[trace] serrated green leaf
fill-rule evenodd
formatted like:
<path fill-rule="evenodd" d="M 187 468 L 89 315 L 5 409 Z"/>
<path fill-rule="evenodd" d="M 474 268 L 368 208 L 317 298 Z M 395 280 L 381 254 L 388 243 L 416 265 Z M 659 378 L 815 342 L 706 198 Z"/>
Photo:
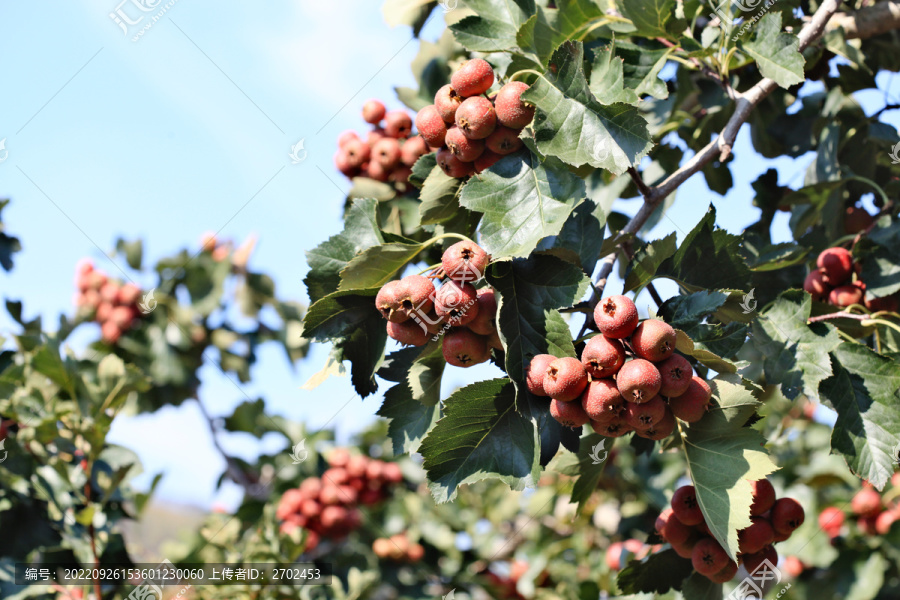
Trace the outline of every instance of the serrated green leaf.
<path fill-rule="evenodd" d="M 482 247 L 496 259 L 508 257 L 524 257 L 529 255 L 543 238 L 558 234 L 575 206 L 584 198 L 585 190 L 583 181 L 571 173 L 559 161 L 548 159 L 543 164 L 529 152 L 521 152 L 504 158 L 464 186 L 460 198 L 460 205 L 484 214 L 480 227 Z"/>
<path fill-rule="evenodd" d="M 466 6 L 475 12 L 475 16 L 468 16 L 450 26 L 456 40 L 466 48 L 470 50 L 486 52 L 499 52 L 517 48 L 517 32 L 536 11 L 534 0 L 466 0 Z"/>
<path fill-rule="evenodd" d="M 547 74 L 535 82 L 521 97 L 526 101 L 535 105 L 534 138 L 539 151 L 546 156 L 554 156 L 573 166 L 589 165 L 620 174 L 647 154 L 653 144 L 646 122 L 637 109 L 626 104 L 603 105 L 591 93 L 583 66 L 584 55 L 583 46 L 580 42 L 566 42 L 553 53 Z"/>
<path fill-rule="evenodd" d="M 900 291 L 900 222 L 896 221 L 891 222 L 888 218 L 883 218 L 878 222 L 878 226 L 861 239 L 854 252 L 862 267 L 861 279 L 866 282 L 866 295 L 870 298 L 884 297 Z"/>
<path fill-rule="evenodd" d="M 374 375 L 382 360 L 387 339 L 387 334 L 384 321 L 376 310 L 372 315 L 340 339 L 334 342 L 334 353 L 338 360 L 349 360 L 351 364 L 351 382 L 357 392 L 361 397 L 365 397 L 377 391 L 378 387 Z"/>
<path fill-rule="evenodd" d="M 417 452 L 422 441 L 441 416 L 441 409 L 440 404 L 427 405 L 415 399 L 408 384 L 404 380 L 385 392 L 383 404 L 376 414 L 390 420 L 388 428 L 388 434 L 392 441 L 394 455 Z"/>
<path fill-rule="evenodd" d="M 376 307 L 374 299 L 380 288 L 373 288 L 360 290 L 346 290 L 332 293 L 313 304 L 304 317 L 304 335 L 311 340 L 321 342 L 342 337 L 349 334 L 368 320 L 382 318 Z"/>
<path fill-rule="evenodd" d="M 690 337 L 684 332 L 676 328 L 676 349 L 682 353 L 693 357 L 706 366 L 718 372 L 731 373 L 737 373 L 737 366 L 731 361 L 723 358 L 708 350 L 696 346 Z"/>
<path fill-rule="evenodd" d="M 602 207 L 598 206 L 592 200 L 585 200 L 574 209 L 565 222 L 559 234 L 550 238 L 544 239 L 537 249 L 542 250 L 561 250 L 571 252 L 573 257 L 577 259 L 585 273 L 592 274 L 603 249 L 606 221 L 606 214 Z"/>
<path fill-rule="evenodd" d="M 781 269 L 794 265 L 802 263 L 806 258 L 809 253 L 809 249 L 794 243 L 781 243 L 779 244 L 769 245 L 759 250 L 757 254 L 750 256 L 746 253 L 744 254 L 748 268 L 752 271 L 757 272 L 764 272 Z"/>
<path fill-rule="evenodd" d="M 723 585 L 715 583 L 708 578 L 695 572 L 684 582 L 682 592 L 685 599 L 698 600 L 721 600 L 723 596 Z"/>
<path fill-rule="evenodd" d="M 422 244 L 387 243 L 369 247 L 353 258 L 340 272 L 341 281 L 339 291 L 353 290 L 380 287 L 389 281 L 409 263 L 424 248 Z"/>
<path fill-rule="evenodd" d="M 625 88 L 632 90 L 640 97 L 646 95 L 659 99 L 666 99 L 668 95 L 668 88 L 665 81 L 660 78 L 659 74 L 666 63 L 673 50 L 668 48 L 650 48 L 618 40 L 615 44 L 615 55 L 624 60 L 623 71 Z"/>
<path fill-rule="evenodd" d="M 630 104 L 637 102 L 639 98 L 633 89 L 624 87 L 624 62 L 623 58 L 616 56 L 614 44 L 595 50 L 590 79 L 590 90 L 601 104 L 625 103 Z"/>
<path fill-rule="evenodd" d="M 432 342 L 422 350 L 420 354 L 410 367 L 407 377 L 407 382 L 411 390 L 413 399 L 424 404 L 431 406 L 440 403 L 440 393 L 442 374 L 447 363 L 443 356 L 441 342 Z"/>
<path fill-rule="evenodd" d="M 805 59 L 799 51 L 799 38 L 795 35 L 782 32 L 782 14 L 776 11 L 767 14 L 757 23 L 753 40 L 741 44 L 741 48 L 756 61 L 763 76 L 773 79 L 780 87 L 787 88 L 796 84 L 801 83 L 805 80 L 804 71 Z"/>
<path fill-rule="evenodd" d="M 612 447 L 613 439 L 608 439 L 595 433 L 580 438 L 578 453 L 569 452 L 560 454 L 550 468 L 566 475 L 576 478 L 571 494 L 571 502 L 578 502 L 578 512 L 582 511 L 585 505 L 595 492 L 604 472 L 609 451 Z"/>
<path fill-rule="evenodd" d="M 851 470 L 880 490 L 892 476 L 896 466 L 898 445 L 900 441 L 900 364 L 897 360 L 879 355 L 864 345 L 844 342 L 832 351 L 832 367 L 834 375 L 820 384 L 819 393 L 838 413 L 832 437 L 832 448 L 843 456 Z"/>
<path fill-rule="evenodd" d="M 640 561 L 631 561 L 619 574 L 616 581 L 622 592 L 626 594 L 655 593 L 663 594 L 673 590 L 681 590 L 683 581 L 692 574 L 693 567 L 690 559 L 682 558 L 671 548 L 666 549 L 652 554 Z"/>
<path fill-rule="evenodd" d="M 622 12 L 636 27 L 638 35 L 651 38 L 662 37 L 671 37 L 667 28 L 668 21 L 675 17 L 675 0 L 629 0 L 618 5 Z"/>
<path fill-rule="evenodd" d="M 832 325 L 823 323 L 807 324 L 811 308 L 811 296 L 798 290 L 791 290 L 780 295 L 752 324 L 752 342 L 763 358 L 763 369 L 768 384 L 780 384 L 781 393 L 792 400 L 801 392 L 810 398 L 818 399 L 819 384 L 832 375 L 828 354 L 837 348 L 841 341 L 836 329 Z"/>
<path fill-rule="evenodd" d="M 515 390 L 511 380 L 503 378 L 479 382 L 465 387 L 452 394 L 444 403 L 444 414 L 424 440 L 419 449 L 424 458 L 424 466 L 428 474 L 430 488 L 435 500 L 440 503 L 454 500 L 459 486 L 489 478 L 497 478 L 516 490 L 535 484 L 539 471 L 538 437 L 533 422 L 515 411 Z"/>
<path fill-rule="evenodd" d="M 432 172 L 437 165 L 436 153 L 430 152 L 418 158 L 411 169 L 411 174 L 409 179 L 409 183 L 417 188 L 421 189 L 425 180 Z"/>
<path fill-rule="evenodd" d="M 419 208 L 420 218 L 420 224 L 424 225 L 444 222 L 454 217 L 459 210 L 460 205 L 458 197 L 459 191 L 463 184 L 462 180 L 448 176 L 436 164 L 424 180 L 420 194 L 421 204 Z"/>
<path fill-rule="evenodd" d="M 690 475 L 696 490 L 697 499 L 711 533 L 734 561 L 738 552 L 737 532 L 750 525 L 750 507 L 752 500 L 750 482 L 764 477 L 778 469 L 763 448 L 765 440 L 758 431 L 742 426 L 759 404 L 754 397 L 755 389 L 735 375 L 717 376 L 710 382 L 715 402 L 702 420 L 685 427 L 684 448 Z"/>
<path fill-rule="evenodd" d="M 864 562 L 857 562 L 854 566 L 854 581 L 843 600 L 872 600 L 877 597 L 882 590 L 886 571 L 889 565 L 882 554 L 873 551 Z"/>
<path fill-rule="evenodd" d="M 377 201 L 373 199 L 357 199 L 352 202 L 345 216 L 343 230 L 340 234 L 333 236 L 306 254 L 310 270 L 305 279 L 310 300 L 314 303 L 329 294 L 336 291 L 340 284 L 340 272 L 361 250 L 384 242 L 377 220 Z"/>
<path fill-rule="evenodd" d="M 561 0 L 554 9 L 537 6 L 537 12 L 529 18 L 517 33 L 517 43 L 520 50 L 534 62 L 545 66 L 552 53 L 562 42 L 573 38 L 574 34 L 592 21 L 601 18 L 604 14 L 598 3 L 587 0 Z"/>

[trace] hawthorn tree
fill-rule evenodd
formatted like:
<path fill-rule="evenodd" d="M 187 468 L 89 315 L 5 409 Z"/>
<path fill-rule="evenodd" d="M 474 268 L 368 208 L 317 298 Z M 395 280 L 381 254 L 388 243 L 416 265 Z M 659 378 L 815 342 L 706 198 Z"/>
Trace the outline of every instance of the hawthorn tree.
<path fill-rule="evenodd" d="M 437 43 L 423 41 L 413 69 L 419 88 L 398 88 L 398 97 L 417 113 L 418 132 L 434 151 L 416 160 L 408 180 L 417 189 L 401 196 L 363 170 L 343 170 L 355 183 L 346 207 L 344 230 L 308 253 L 310 307 L 303 324 L 310 340 L 333 343 L 331 364 L 350 361 L 353 386 L 363 398 L 378 391 L 380 379 L 390 382 L 379 414 L 387 418 L 395 453 L 420 453 L 435 501 L 452 502 L 465 484 L 497 478 L 517 491 L 537 485 L 553 458 L 574 453 L 572 500 L 583 506 L 603 477 L 602 467 L 584 459 L 587 437 L 566 398 L 531 386 L 530 368 L 536 355 L 583 361 L 587 341 L 607 333 L 597 317 L 607 298 L 648 290 L 657 303 L 653 317 L 670 325 L 674 348 L 711 387 L 711 404 L 700 420 L 680 418 L 660 444 L 634 434 L 627 451 L 642 455 L 675 454 L 692 485 L 709 534 L 732 562 L 742 555 L 738 534 L 751 525 L 752 483 L 778 472 L 771 426 L 796 402 L 822 403 L 837 414 L 826 454 L 842 458 L 841 469 L 881 491 L 895 472 L 900 435 L 898 313 L 896 130 L 879 119 L 893 104 L 868 117 L 852 94 L 877 87 L 876 76 L 899 69 L 891 48 L 897 41 L 898 10 L 894 2 L 842 7 L 839 2 L 776 2 L 754 7 L 635 0 L 621 3 L 469 0 L 462 6 L 387 2 L 388 22 L 409 24 L 416 33 L 442 8 L 449 26 Z M 772 169 L 752 183 L 757 219 L 738 236 L 718 228 L 713 206 L 678 245 L 675 234 L 647 239 L 685 181 L 701 172 L 711 192 L 724 195 L 732 188 L 733 146 L 741 128 L 748 130 L 754 150 L 763 158 L 814 156 L 797 190 L 782 184 Z M 623 593 L 682 590 L 687 597 L 716 597 L 722 587 L 694 573 L 691 564 L 666 549 L 626 568 L 618 582 Z M 473 283 L 495 297 L 499 345 L 452 313 L 452 306 L 476 304 Z M 447 364 L 467 366 L 490 360 L 498 374 L 441 398 L 439 385 Z M 491 255 L 486 268 L 465 282 L 447 270 L 447 256 L 461 240 Z M 772 223 L 779 211 L 789 212 L 790 242 L 773 243 Z M 519 110 L 534 110 L 527 126 L 515 125 L 506 105 L 515 85 Z M 659 278 L 676 282 L 679 294 L 662 299 L 653 284 Z M 429 303 L 417 296 L 422 276 L 440 284 Z M 619 212 L 616 200 L 639 197 L 643 203 L 633 215 Z M 625 289 L 607 289 L 617 264 Z M 632 338 L 626 354 L 646 359 Z M 659 508 L 674 489 L 657 490 Z M 391 337 L 410 346 L 397 350 L 386 344 Z M 802 93 L 808 81 L 823 91 Z"/>

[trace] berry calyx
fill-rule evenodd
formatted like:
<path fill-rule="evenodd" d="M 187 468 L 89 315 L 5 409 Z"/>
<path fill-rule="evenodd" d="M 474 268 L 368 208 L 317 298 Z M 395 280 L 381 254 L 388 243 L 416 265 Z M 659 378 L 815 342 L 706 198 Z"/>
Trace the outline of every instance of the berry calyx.
<path fill-rule="evenodd" d="M 771 510 L 771 524 L 776 533 L 788 535 L 802 525 L 805 519 L 805 513 L 801 505 L 795 500 L 791 498 L 780 498 L 774 504 Z"/>
<path fill-rule="evenodd" d="M 436 314 L 454 326 L 461 326 L 466 325 L 476 318 L 478 310 L 477 291 L 470 283 L 458 283 L 450 279 L 444 283 L 436 294 L 434 305 Z"/>
<path fill-rule="evenodd" d="M 490 256 L 479 246 L 472 241 L 463 240 L 452 245 L 446 249 L 442 255 L 441 265 L 445 275 L 454 281 L 463 282 L 477 281 L 481 279 L 490 260 Z"/>
<path fill-rule="evenodd" d="M 497 112 L 498 121 L 506 127 L 514 129 L 521 129 L 528 125 L 533 119 L 535 108 L 526 104 L 521 98 L 522 93 L 530 87 L 526 83 L 514 81 L 504 85 L 497 94 L 495 101 L 495 108 Z"/>
<path fill-rule="evenodd" d="M 852 257 L 849 251 L 840 247 L 825 249 L 818 257 L 816 264 L 823 273 L 825 281 L 830 285 L 837 286 L 848 280 L 852 272 L 853 266 Z"/>
<path fill-rule="evenodd" d="M 622 295 L 615 295 L 601 300 L 594 311 L 594 320 L 601 333 L 610 338 L 620 339 L 630 336 L 638 324 L 638 315 L 636 307 L 632 300 Z"/>
<path fill-rule="evenodd" d="M 434 100 L 434 105 L 444 122 L 448 124 L 455 123 L 455 117 L 456 111 L 464 98 L 457 93 L 450 84 L 446 84 L 439 89 L 436 94 Z"/>
<path fill-rule="evenodd" d="M 619 392 L 615 382 L 610 379 L 596 379 L 591 381 L 582 396 L 581 402 L 585 411 L 592 420 L 600 422 L 608 422 L 620 417 L 625 409 L 626 402 Z"/>
<path fill-rule="evenodd" d="M 663 418 L 654 425 L 644 431 L 637 430 L 637 434 L 641 437 L 652 440 L 657 441 L 664 439 L 673 433 L 676 425 L 676 421 L 674 416 L 670 409 L 666 406 Z"/>
<path fill-rule="evenodd" d="M 634 431 L 622 417 L 617 417 L 609 421 L 591 421 L 592 429 L 597 433 L 605 437 L 610 437 L 614 438 L 621 437 Z"/>
<path fill-rule="evenodd" d="M 593 337 L 587 341 L 581 356 L 582 362 L 593 379 L 599 379 L 612 376 L 619 371 L 626 358 L 625 350 L 621 342 L 615 339 L 611 339 L 601 334 Z"/>
<path fill-rule="evenodd" d="M 580 396 L 588 384 L 588 375 L 583 365 L 578 359 L 570 357 L 563 357 L 555 360 L 550 363 L 544 376 L 543 386 L 546 393 L 552 398 L 565 402 L 571 402 Z"/>
<path fill-rule="evenodd" d="M 385 117 L 386 111 L 385 105 L 381 101 L 372 99 L 374 100 L 368 100 L 363 106 L 362 111 L 363 119 L 368 123 L 375 125 L 379 124 Z"/>
<path fill-rule="evenodd" d="M 550 363 L 557 359 L 555 356 L 548 354 L 540 354 L 533 357 L 526 370 L 526 385 L 531 393 L 537 396 L 545 397 L 550 395 L 544 389 L 544 376 Z"/>
<path fill-rule="evenodd" d="M 486 361 L 490 359 L 490 350 L 487 345 L 486 338 L 478 335 L 465 328 L 459 328 L 451 330 L 443 336 L 442 353 L 447 363 L 459 367 L 467 368 Z"/>
<path fill-rule="evenodd" d="M 618 389 L 623 398 L 630 402 L 640 403 L 649 401 L 658 394 L 661 386 L 661 376 L 654 364 L 644 359 L 636 358 L 624 364 L 618 372 L 616 379 Z"/>
<path fill-rule="evenodd" d="M 447 133 L 447 127 L 438 110 L 434 105 L 428 105 L 417 112 L 415 123 L 419 134 L 429 147 L 439 148 L 444 145 L 445 137 Z"/>
<path fill-rule="evenodd" d="M 705 521 L 699 504 L 697 500 L 695 488 L 691 485 L 687 485 L 676 490 L 673 495 L 671 502 L 671 506 L 676 517 L 684 524 L 690 526 L 695 526 Z"/>
<path fill-rule="evenodd" d="M 727 566 L 729 559 L 727 554 L 714 538 L 702 538 L 694 547 L 691 558 L 694 569 L 699 573 L 703 575 L 710 576 L 717 573 Z"/>
<path fill-rule="evenodd" d="M 636 327 L 631 336 L 631 343 L 636 355 L 652 362 L 660 362 L 670 357 L 675 352 L 676 332 L 669 324 L 657 319 L 647 319 Z"/>
<path fill-rule="evenodd" d="M 496 113 L 492 103 L 486 98 L 479 96 L 473 96 L 465 100 L 456 111 L 455 123 L 464 134 L 471 139 L 486 139 L 496 128 Z"/>
<path fill-rule="evenodd" d="M 494 84 L 494 74 L 493 69 L 489 63 L 482 59 L 476 58 L 465 62 L 460 67 L 451 77 L 451 85 L 453 90 L 462 97 L 466 98 L 486 92 Z"/>
<path fill-rule="evenodd" d="M 357 139 L 348 141 L 342 149 L 346 158 L 347 163 L 353 168 L 359 168 L 370 159 L 370 148 L 369 144 Z"/>
<path fill-rule="evenodd" d="M 688 389 L 681 395 L 670 399 L 669 406 L 675 416 L 685 422 L 692 423 L 701 419 L 705 414 L 708 408 L 711 395 L 711 390 L 708 384 L 701 378 L 695 375 L 691 379 Z"/>
<path fill-rule="evenodd" d="M 673 354 L 669 358 L 657 365 L 661 378 L 661 383 L 660 394 L 668 398 L 678 397 L 682 395 L 686 392 L 690 385 L 693 374 L 692 368 L 688 360 L 679 354 Z"/>
<path fill-rule="evenodd" d="M 485 150 L 485 144 L 484 140 L 469 139 L 455 124 L 449 128 L 445 137 L 445 143 L 450 152 L 460 160 L 464 162 L 471 162 L 476 160 Z"/>
<path fill-rule="evenodd" d="M 550 412 L 551 416 L 564 426 L 571 428 L 581 427 L 586 424 L 590 420 L 579 402 L 567 402 L 556 399 L 552 399 L 550 405 Z"/>

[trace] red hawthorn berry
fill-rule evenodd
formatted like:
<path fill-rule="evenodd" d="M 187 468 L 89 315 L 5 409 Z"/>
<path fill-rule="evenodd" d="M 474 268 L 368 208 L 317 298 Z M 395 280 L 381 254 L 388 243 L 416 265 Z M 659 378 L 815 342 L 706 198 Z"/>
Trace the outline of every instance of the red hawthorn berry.
<path fill-rule="evenodd" d="M 550 405 L 550 413 L 552 417 L 565 427 L 574 428 L 579 428 L 588 423 L 590 419 L 579 402 L 567 402 L 556 399 L 552 399 Z"/>
<path fill-rule="evenodd" d="M 594 432 L 606 437 L 610 437 L 615 438 L 624 436 L 633 431 L 629 424 L 622 417 L 617 417 L 607 421 L 598 421 L 592 420 L 590 423 Z"/>
<path fill-rule="evenodd" d="M 580 358 L 586 369 L 594 380 L 612 376 L 617 373 L 624 363 L 626 356 L 624 347 L 619 340 L 608 338 L 602 334 L 593 337 L 588 340 Z"/>
<path fill-rule="evenodd" d="M 760 517 L 752 517 L 752 524 L 748 527 L 738 532 L 739 550 L 741 554 L 753 554 L 760 551 L 765 547 L 774 542 L 775 533 L 770 523 L 767 519 Z"/>
<path fill-rule="evenodd" d="M 776 533 L 788 535 L 801 526 L 805 519 L 804 509 L 797 501 L 791 498 L 779 498 L 773 506 L 770 519 L 772 526 Z"/>
<path fill-rule="evenodd" d="M 692 378 L 687 390 L 680 396 L 674 398 L 670 398 L 669 405 L 674 415 L 685 422 L 692 423 L 700 420 L 707 411 L 711 395 L 711 390 L 706 381 L 695 375 Z"/>
<path fill-rule="evenodd" d="M 680 488 L 675 491 L 671 501 L 671 505 L 675 515 L 684 525 L 695 526 L 704 522 L 704 518 L 698 501 L 697 501 L 695 489 L 693 485 L 688 485 Z"/>
<path fill-rule="evenodd" d="M 476 173 L 480 173 L 494 165 L 503 157 L 487 149 L 474 161 L 474 169 Z"/>
<path fill-rule="evenodd" d="M 514 129 L 521 129 L 528 125 L 533 119 L 535 108 L 525 103 L 521 98 L 522 93 L 530 87 L 526 83 L 514 81 L 504 85 L 499 91 L 494 102 L 499 122 L 506 127 Z"/>
<path fill-rule="evenodd" d="M 401 162 L 408 167 L 412 167 L 421 156 L 429 153 L 429 148 L 423 137 L 417 135 L 411 137 L 405 141 L 401 147 Z"/>
<path fill-rule="evenodd" d="M 640 404 L 631 402 L 626 402 L 625 418 L 629 425 L 634 429 L 640 431 L 645 431 L 651 429 L 661 421 L 665 416 L 668 409 L 666 404 L 661 396 L 657 395 L 648 401 Z"/>
<path fill-rule="evenodd" d="M 550 395 L 544 389 L 544 376 L 550 363 L 557 359 L 555 356 L 548 354 L 540 354 L 533 357 L 526 370 L 526 385 L 531 393 L 537 396 L 545 397 Z"/>
<path fill-rule="evenodd" d="M 679 354 L 674 354 L 659 364 L 657 366 L 661 376 L 661 383 L 660 394 L 668 398 L 678 397 L 684 394 L 690 386 L 691 381 L 693 374 L 692 368 L 688 360 Z"/>
<path fill-rule="evenodd" d="M 882 509 L 882 500 L 880 494 L 871 487 L 866 486 L 854 495 L 851 501 L 851 509 L 856 515 L 864 517 L 873 517 L 878 515 Z"/>
<path fill-rule="evenodd" d="M 369 100 L 363 105 L 362 112 L 363 119 L 368 123 L 375 125 L 377 125 L 384 119 L 386 112 L 385 106 L 381 101 L 372 99 L 374 100 Z"/>
<path fill-rule="evenodd" d="M 464 178 L 474 173 L 474 164 L 461 161 L 446 148 L 441 148 L 436 152 L 437 163 L 447 176 L 455 178 Z"/>
<path fill-rule="evenodd" d="M 442 268 L 446 276 L 451 280 L 463 283 L 478 281 L 482 278 L 491 258 L 478 244 L 467 240 L 463 240 L 452 245 L 443 252 L 441 262 Z"/>
<path fill-rule="evenodd" d="M 637 432 L 639 436 L 656 441 L 659 441 L 671 435 L 674 431 L 676 424 L 675 418 L 670 409 L 666 405 L 664 416 L 657 423 L 646 430 Z"/>
<path fill-rule="evenodd" d="M 445 137 L 445 144 L 452 154 L 457 157 L 460 161 L 467 162 L 472 162 L 478 159 L 485 150 L 485 141 L 480 139 L 469 139 L 455 124 L 449 128 Z"/>
<path fill-rule="evenodd" d="M 403 110 L 395 110 L 388 112 L 385 116 L 385 124 L 384 131 L 387 136 L 397 139 L 404 139 L 408 138 L 411 132 L 413 123 L 411 117 Z"/>
<path fill-rule="evenodd" d="M 702 539 L 694 546 L 691 558 L 694 569 L 699 573 L 706 576 L 710 576 L 716 574 L 727 566 L 729 559 L 728 555 L 715 539 L 707 537 Z"/>
<path fill-rule="evenodd" d="M 738 564 L 731 560 L 729 560 L 725 567 L 721 571 L 707 577 L 714 583 L 726 583 L 732 580 L 737 573 L 738 569 Z"/>
<path fill-rule="evenodd" d="M 824 275 L 822 271 L 817 269 L 808 274 L 804 282 L 803 289 L 807 292 L 811 294 L 814 300 L 821 301 L 827 299 L 832 289 L 832 287 L 826 283 Z"/>
<path fill-rule="evenodd" d="M 466 137 L 471 139 L 482 140 L 488 137 L 496 129 L 496 114 L 492 103 L 486 98 L 479 96 L 474 96 L 464 100 L 457 110 L 455 115 L 456 125 Z"/>
<path fill-rule="evenodd" d="M 685 545 L 695 532 L 693 528 L 681 522 L 673 513 L 666 519 L 664 530 L 661 534 L 666 541 L 673 545 Z"/>
<path fill-rule="evenodd" d="M 490 135 L 485 140 L 486 148 L 499 155 L 508 155 L 522 148 L 523 142 L 519 137 L 519 130 L 510 129 L 499 124 Z"/>
<path fill-rule="evenodd" d="M 487 345 L 486 337 L 478 335 L 465 328 L 452 329 L 443 336 L 442 350 L 445 360 L 452 365 L 465 368 L 485 362 L 490 359 L 490 350 Z"/>
<path fill-rule="evenodd" d="M 822 530 L 826 532 L 832 539 L 839 536 L 845 520 L 845 516 L 842 510 L 836 507 L 826 507 L 819 515 L 818 522 Z"/>
<path fill-rule="evenodd" d="M 455 113 L 464 98 L 457 93 L 450 84 L 446 84 L 439 89 L 436 94 L 434 100 L 434 105 L 442 119 L 445 123 L 450 124 L 455 123 Z"/>
<path fill-rule="evenodd" d="M 550 363 L 544 376 L 544 389 L 551 397 L 564 402 L 571 402 L 580 396 L 588 384 L 588 377 L 584 367 L 578 359 L 570 357 L 566 357 L 557 359 Z"/>
<path fill-rule="evenodd" d="M 468 328 L 479 335 L 489 336 L 497 332 L 496 322 L 497 306 L 497 298 L 493 289 L 489 287 L 485 287 L 477 290 L 477 300 L 478 308 L 476 316 L 468 325 Z"/>
<path fill-rule="evenodd" d="M 659 319 L 647 319 L 637 326 L 631 336 L 631 344 L 637 356 L 652 362 L 659 362 L 667 359 L 675 352 L 676 332 L 670 325 Z"/>
<path fill-rule="evenodd" d="M 477 316 L 479 308 L 477 300 L 477 290 L 469 283 L 458 283 L 452 279 L 444 282 L 435 297 L 434 306 L 437 316 L 445 319 L 454 326 L 464 326 L 473 321 Z"/>
<path fill-rule="evenodd" d="M 754 554 L 748 554 L 741 557 L 745 568 L 748 573 L 752 574 L 763 565 L 764 561 L 768 561 L 772 566 L 776 566 L 778 562 L 778 556 L 777 552 L 773 546 L 769 546 L 759 552 Z"/>
<path fill-rule="evenodd" d="M 619 371 L 616 377 L 617 386 L 623 398 L 630 402 L 640 403 L 649 401 L 658 394 L 661 386 L 661 376 L 655 365 L 647 360 L 636 358 L 624 364 Z"/>
<path fill-rule="evenodd" d="M 581 402 L 585 411 L 592 420 L 602 422 L 610 421 L 621 416 L 625 408 L 626 402 L 619 392 L 615 382 L 610 379 L 598 379 L 590 382 L 582 395 Z"/>
<path fill-rule="evenodd" d="M 427 343 L 431 336 L 425 327 L 414 321 L 410 320 L 402 323 L 398 323 L 387 321 L 386 328 L 388 336 L 403 345 L 417 347 L 423 346 Z"/>
<path fill-rule="evenodd" d="M 831 291 L 828 297 L 828 302 L 836 306 L 843 307 L 847 307 L 856 304 L 863 304 L 864 291 L 855 285 L 844 285 L 835 288 Z"/>
<path fill-rule="evenodd" d="M 494 73 L 490 64 L 486 61 L 482 59 L 476 58 L 463 63 L 451 77 L 451 85 L 453 90 L 459 95 L 466 98 L 486 92 L 494 84 Z"/>
<path fill-rule="evenodd" d="M 853 269 L 853 263 L 851 253 L 844 248 L 838 247 L 825 249 L 818 257 L 816 262 L 817 266 L 823 273 L 826 282 L 830 285 L 837 286 L 843 283 L 849 279 Z"/>
<path fill-rule="evenodd" d="M 622 295 L 615 295 L 601 300 L 594 311 L 594 317 L 597 327 L 606 337 L 620 339 L 627 337 L 632 334 L 638 324 L 638 315 L 636 307 L 630 299 Z"/>

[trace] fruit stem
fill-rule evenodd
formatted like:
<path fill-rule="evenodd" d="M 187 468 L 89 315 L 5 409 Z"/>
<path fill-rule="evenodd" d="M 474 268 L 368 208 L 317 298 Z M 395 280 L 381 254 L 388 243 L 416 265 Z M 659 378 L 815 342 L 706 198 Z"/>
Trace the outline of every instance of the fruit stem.
<path fill-rule="evenodd" d="M 545 76 L 538 71 L 531 69 L 523 69 L 515 73 L 510 77 L 510 81 L 516 81 L 516 78 L 521 74 L 530 73 L 542 78 Z"/>
<path fill-rule="evenodd" d="M 468 241 L 474 244 L 477 243 L 472 240 L 464 235 L 450 232 L 439 235 L 423 243 L 422 250 L 435 243 L 442 239 L 453 238 L 459 239 L 463 241 Z"/>
<path fill-rule="evenodd" d="M 861 321 L 861 325 L 866 326 L 876 324 L 878 324 L 889 327 L 900 333 L 900 327 L 898 325 L 882 319 L 866 319 Z"/>
<path fill-rule="evenodd" d="M 420 275 L 427 272 L 438 268 L 442 266 L 441 262 L 436 264 L 435 265 L 431 265 L 419 271 L 417 274 Z"/>
<path fill-rule="evenodd" d="M 890 204 L 890 200 L 887 195 L 884 191 L 882 187 L 873 181 L 867 178 L 857 175 L 847 177 L 848 180 L 856 180 L 867 184 L 876 190 L 881 197 L 885 205 Z"/>

